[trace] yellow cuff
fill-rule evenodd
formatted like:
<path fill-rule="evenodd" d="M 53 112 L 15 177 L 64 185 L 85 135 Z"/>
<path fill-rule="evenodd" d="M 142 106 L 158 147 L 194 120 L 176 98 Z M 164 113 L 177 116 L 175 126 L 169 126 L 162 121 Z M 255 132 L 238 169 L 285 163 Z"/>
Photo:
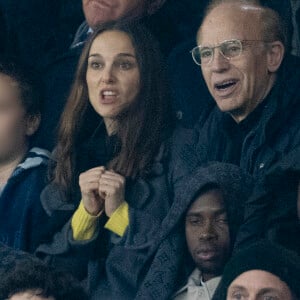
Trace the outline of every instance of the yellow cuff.
<path fill-rule="evenodd" d="M 98 221 L 99 217 L 102 213 L 102 210 L 97 216 L 93 216 L 88 213 L 85 209 L 83 204 L 81 200 L 79 207 L 78 208 L 73 215 L 71 222 L 71 226 L 73 233 L 73 239 L 77 241 L 88 240 L 92 238 L 95 233 L 97 229 Z"/>
<path fill-rule="evenodd" d="M 117 208 L 106 223 L 104 227 L 122 237 L 129 223 L 129 218 L 128 205 L 125 201 Z"/>

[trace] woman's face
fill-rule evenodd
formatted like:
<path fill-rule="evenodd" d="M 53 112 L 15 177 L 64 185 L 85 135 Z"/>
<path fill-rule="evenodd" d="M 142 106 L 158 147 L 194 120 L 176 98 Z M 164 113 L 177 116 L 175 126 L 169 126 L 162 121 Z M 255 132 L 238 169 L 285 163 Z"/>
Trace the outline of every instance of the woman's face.
<path fill-rule="evenodd" d="M 126 33 L 120 31 L 106 31 L 97 36 L 93 42 L 89 54 L 86 78 L 90 103 L 98 114 L 103 117 L 106 126 L 135 101 L 140 89 L 140 74 L 139 67 L 137 62 L 135 50 L 129 37 Z"/>

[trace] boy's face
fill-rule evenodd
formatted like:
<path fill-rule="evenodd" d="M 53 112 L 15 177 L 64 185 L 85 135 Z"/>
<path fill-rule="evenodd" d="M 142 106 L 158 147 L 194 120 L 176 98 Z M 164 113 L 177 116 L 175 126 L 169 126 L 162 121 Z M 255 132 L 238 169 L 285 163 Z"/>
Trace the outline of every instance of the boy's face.
<path fill-rule="evenodd" d="M 27 138 L 34 133 L 36 129 L 33 128 L 32 119 L 27 116 L 24 108 L 21 102 L 19 88 L 17 82 L 10 77 L 4 74 L 0 74 L 0 164 L 12 160 L 27 150 Z"/>
<path fill-rule="evenodd" d="M 192 204 L 187 212 L 185 225 L 186 239 L 189 251 L 197 267 L 202 273 L 203 280 L 205 281 L 215 277 L 221 275 L 223 268 L 229 257 L 230 251 L 230 239 L 229 228 L 222 194 L 220 190 L 216 189 L 212 189 L 205 193 L 200 195 Z"/>

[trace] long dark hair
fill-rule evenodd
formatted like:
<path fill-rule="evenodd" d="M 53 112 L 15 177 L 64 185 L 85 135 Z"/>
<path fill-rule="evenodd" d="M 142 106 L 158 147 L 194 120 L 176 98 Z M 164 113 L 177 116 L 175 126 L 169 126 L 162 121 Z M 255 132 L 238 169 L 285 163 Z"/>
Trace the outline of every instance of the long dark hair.
<path fill-rule="evenodd" d="M 65 108 L 61 118 L 56 150 L 57 164 L 54 171 L 54 181 L 68 188 L 72 188 L 76 166 L 75 158 L 80 144 L 86 134 L 86 121 L 95 118 L 95 113 L 89 101 L 86 77 L 88 57 L 91 46 L 96 37 L 106 31 L 120 31 L 126 33 L 131 40 L 135 51 L 140 73 L 140 90 L 136 100 L 125 113 L 118 115 L 118 126 L 116 134 L 120 141 L 120 150 L 110 163 L 110 168 L 124 176 L 134 178 L 142 174 L 148 168 L 164 138 L 167 131 L 172 127 L 173 121 L 168 90 L 163 61 L 156 41 L 146 28 L 136 22 L 110 22 L 98 28 L 92 35 L 86 44 L 81 55 L 78 65 L 75 79 Z"/>

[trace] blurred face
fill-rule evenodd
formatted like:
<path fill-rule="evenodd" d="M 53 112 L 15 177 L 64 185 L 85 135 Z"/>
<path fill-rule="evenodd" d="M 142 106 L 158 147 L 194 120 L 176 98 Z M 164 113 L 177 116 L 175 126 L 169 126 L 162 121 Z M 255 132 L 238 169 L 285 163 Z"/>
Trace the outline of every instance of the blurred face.
<path fill-rule="evenodd" d="M 27 150 L 27 140 L 28 136 L 34 133 L 31 126 L 30 121 L 21 103 L 19 88 L 16 82 L 8 76 L 0 73 L 0 164 L 3 162 L 8 162 L 21 155 Z"/>
<path fill-rule="evenodd" d="M 243 273 L 234 280 L 230 285 L 227 292 L 227 300 L 284 300 L 292 300 L 293 298 L 290 290 L 286 283 L 280 280 L 280 278 L 268 272 L 260 270 L 252 270 Z"/>
<path fill-rule="evenodd" d="M 106 31 L 98 36 L 94 41 L 90 50 L 88 61 L 88 65 L 86 77 L 90 102 L 93 107 L 98 114 L 103 117 L 106 125 L 114 120 L 117 116 L 134 102 L 139 92 L 140 86 L 140 74 L 135 52 L 131 41 L 127 34 L 119 31 Z"/>
<path fill-rule="evenodd" d="M 108 21 L 118 20 L 120 18 L 129 16 L 133 18 L 137 17 L 145 13 L 146 8 L 146 4 L 147 0 L 83 0 L 83 9 L 85 16 L 86 20 L 90 27 L 95 28 L 101 24 Z"/>
<path fill-rule="evenodd" d="M 9 300 L 55 300 L 55 298 L 51 297 L 47 297 L 47 298 L 40 296 L 38 296 L 38 291 L 27 291 L 25 292 L 21 292 L 14 295 L 9 298 Z"/>
<path fill-rule="evenodd" d="M 221 274 L 223 270 L 224 265 L 228 259 L 230 252 L 230 239 L 229 230 L 226 213 L 221 192 L 217 189 L 212 189 L 197 198 L 190 207 L 186 215 L 185 229 L 186 233 L 186 239 L 189 251 L 197 267 L 202 272 L 203 280 L 208 280 Z"/>
<path fill-rule="evenodd" d="M 238 122 L 244 119 L 265 97 L 269 92 L 275 80 L 275 74 L 269 70 L 269 51 L 262 42 L 243 42 L 243 50 L 240 56 L 229 59 L 226 58 L 220 53 L 219 48 L 214 49 L 214 58 L 210 64 L 201 66 L 202 71 L 205 81 L 210 92 L 221 111 L 230 113 L 234 119 Z M 228 3 L 220 5 L 211 11 L 204 21 L 198 33 L 197 40 L 198 44 L 202 46 L 214 47 L 227 40 L 237 39 L 240 40 L 262 40 L 261 26 L 259 19 L 258 8 L 243 6 L 242 7 Z"/>

